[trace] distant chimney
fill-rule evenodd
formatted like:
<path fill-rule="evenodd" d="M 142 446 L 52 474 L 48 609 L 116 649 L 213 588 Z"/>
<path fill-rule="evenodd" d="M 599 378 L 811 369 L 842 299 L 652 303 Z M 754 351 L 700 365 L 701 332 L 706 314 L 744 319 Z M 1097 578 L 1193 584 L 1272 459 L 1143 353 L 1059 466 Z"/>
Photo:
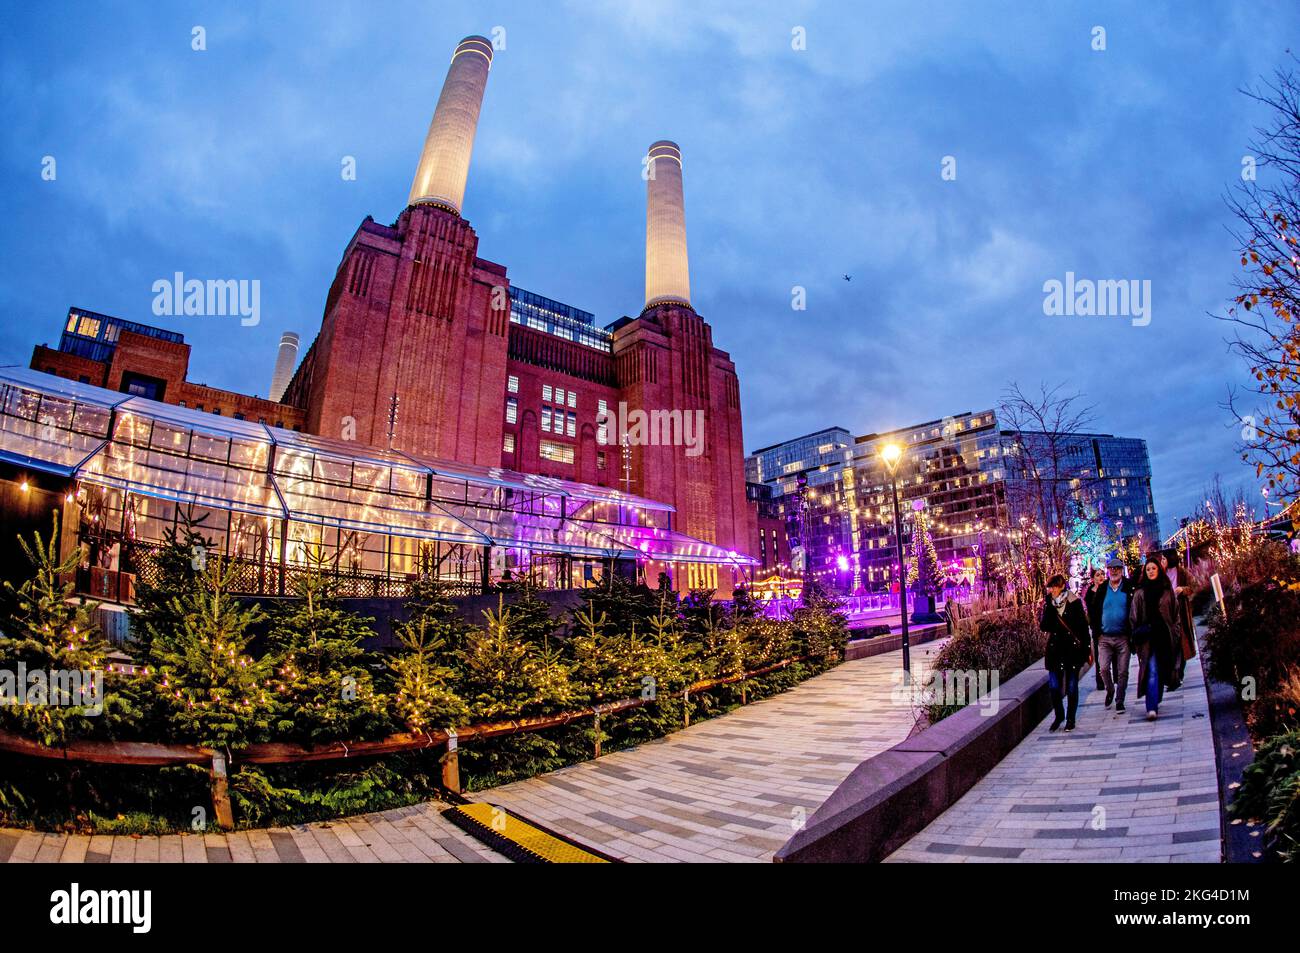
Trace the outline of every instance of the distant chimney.
<path fill-rule="evenodd" d="M 272 378 L 269 395 L 269 399 L 275 402 L 281 401 L 285 390 L 292 378 L 296 365 L 299 337 L 297 333 L 287 331 L 282 334 Z"/>
<path fill-rule="evenodd" d="M 481 36 L 470 36 L 462 40 L 456 48 L 431 122 L 409 197 L 408 205 L 432 204 L 460 214 L 479 114 L 493 55 L 492 42 Z"/>
<path fill-rule="evenodd" d="M 647 157 L 646 308 L 665 302 L 674 302 L 690 306 L 690 294 L 683 194 L 681 150 L 674 142 L 658 141 L 651 146 Z"/>

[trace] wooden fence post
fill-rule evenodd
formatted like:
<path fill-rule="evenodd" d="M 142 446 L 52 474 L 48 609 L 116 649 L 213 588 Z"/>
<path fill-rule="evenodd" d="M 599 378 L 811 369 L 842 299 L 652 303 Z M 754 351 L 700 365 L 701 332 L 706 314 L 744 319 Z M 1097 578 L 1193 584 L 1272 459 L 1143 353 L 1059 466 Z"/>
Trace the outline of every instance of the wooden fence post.
<path fill-rule="evenodd" d="M 690 691 L 689 687 L 684 690 L 683 697 L 683 707 L 684 727 L 690 727 L 689 700 Z"/>
<path fill-rule="evenodd" d="M 454 729 L 447 728 L 447 749 L 442 758 L 442 781 L 444 788 L 453 793 L 461 794 L 461 782 L 458 758 L 458 739 Z"/>
<path fill-rule="evenodd" d="M 594 734 L 594 757 L 599 758 L 602 752 L 601 737 L 601 713 L 600 706 L 593 706 L 593 712 Z"/>
<path fill-rule="evenodd" d="M 233 815 L 228 787 L 227 765 L 225 755 L 220 752 L 213 752 L 210 770 L 212 801 L 216 821 L 222 827 L 228 830 L 234 828 Z"/>

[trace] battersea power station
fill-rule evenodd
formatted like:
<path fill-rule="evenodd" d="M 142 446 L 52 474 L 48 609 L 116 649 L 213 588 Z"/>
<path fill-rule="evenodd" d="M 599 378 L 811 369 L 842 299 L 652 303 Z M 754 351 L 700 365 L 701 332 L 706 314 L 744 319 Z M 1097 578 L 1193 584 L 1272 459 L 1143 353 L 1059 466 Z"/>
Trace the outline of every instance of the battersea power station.
<path fill-rule="evenodd" d="M 85 549 L 78 586 L 98 598 L 129 603 L 158 546 L 181 525 L 192 525 L 239 566 L 240 589 L 252 593 L 286 593 L 296 572 L 324 552 L 350 595 L 401 596 L 410 580 L 428 574 L 476 593 L 511 579 L 557 589 L 590 587 L 612 572 L 654 584 L 665 572 L 676 589 L 707 587 L 724 596 L 749 576 L 755 516 L 746 500 L 739 387 L 735 366 L 692 306 L 683 195 L 683 154 L 675 142 L 656 141 L 646 154 L 645 302 L 638 314 L 598 327 L 592 314 L 511 285 L 506 266 L 480 257 L 478 237 L 465 213 L 467 179 L 480 109 L 494 59 L 491 41 L 473 35 L 457 44 L 415 170 L 407 204 L 390 226 L 365 218 L 348 242 L 327 296 L 317 337 L 300 354 L 297 334 L 283 334 L 267 400 L 188 382 L 189 345 L 174 331 L 72 307 L 58 347 L 37 346 L 29 369 L 0 369 L 0 451 L 4 532 L 48 527 L 50 509 L 64 510 L 63 543 Z"/>

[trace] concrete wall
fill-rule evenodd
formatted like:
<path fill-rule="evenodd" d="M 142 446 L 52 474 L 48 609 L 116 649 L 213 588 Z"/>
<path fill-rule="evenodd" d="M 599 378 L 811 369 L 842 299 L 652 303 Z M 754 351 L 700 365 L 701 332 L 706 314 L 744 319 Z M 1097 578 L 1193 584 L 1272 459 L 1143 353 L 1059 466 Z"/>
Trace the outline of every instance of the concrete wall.
<path fill-rule="evenodd" d="M 851 862 L 870 863 L 880 862 L 952 805 L 1033 730 L 1050 709 L 1046 671 L 1037 664 L 999 687 L 999 703 L 994 713 L 987 716 L 976 703 L 857 766 L 807 822 L 773 857 L 777 863 Z"/>

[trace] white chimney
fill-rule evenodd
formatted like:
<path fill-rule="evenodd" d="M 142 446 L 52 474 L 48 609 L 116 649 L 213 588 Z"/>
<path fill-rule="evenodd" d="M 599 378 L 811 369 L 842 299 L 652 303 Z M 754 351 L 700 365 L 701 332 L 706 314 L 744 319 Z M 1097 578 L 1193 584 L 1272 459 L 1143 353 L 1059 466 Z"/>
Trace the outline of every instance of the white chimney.
<path fill-rule="evenodd" d="M 690 293 L 684 209 L 681 151 L 672 141 L 658 141 L 651 146 L 647 157 L 646 308 L 665 302 L 674 302 L 690 306 Z"/>
<path fill-rule="evenodd" d="M 462 40 L 456 48 L 431 122 L 409 197 L 408 205 L 432 204 L 460 214 L 479 114 L 493 55 L 492 42 L 481 36 L 470 36 Z"/>
<path fill-rule="evenodd" d="M 284 392 L 291 380 L 296 366 L 296 360 L 299 343 L 299 334 L 287 331 L 282 334 L 272 378 L 269 395 L 270 400 L 277 402 L 281 401 Z"/>

